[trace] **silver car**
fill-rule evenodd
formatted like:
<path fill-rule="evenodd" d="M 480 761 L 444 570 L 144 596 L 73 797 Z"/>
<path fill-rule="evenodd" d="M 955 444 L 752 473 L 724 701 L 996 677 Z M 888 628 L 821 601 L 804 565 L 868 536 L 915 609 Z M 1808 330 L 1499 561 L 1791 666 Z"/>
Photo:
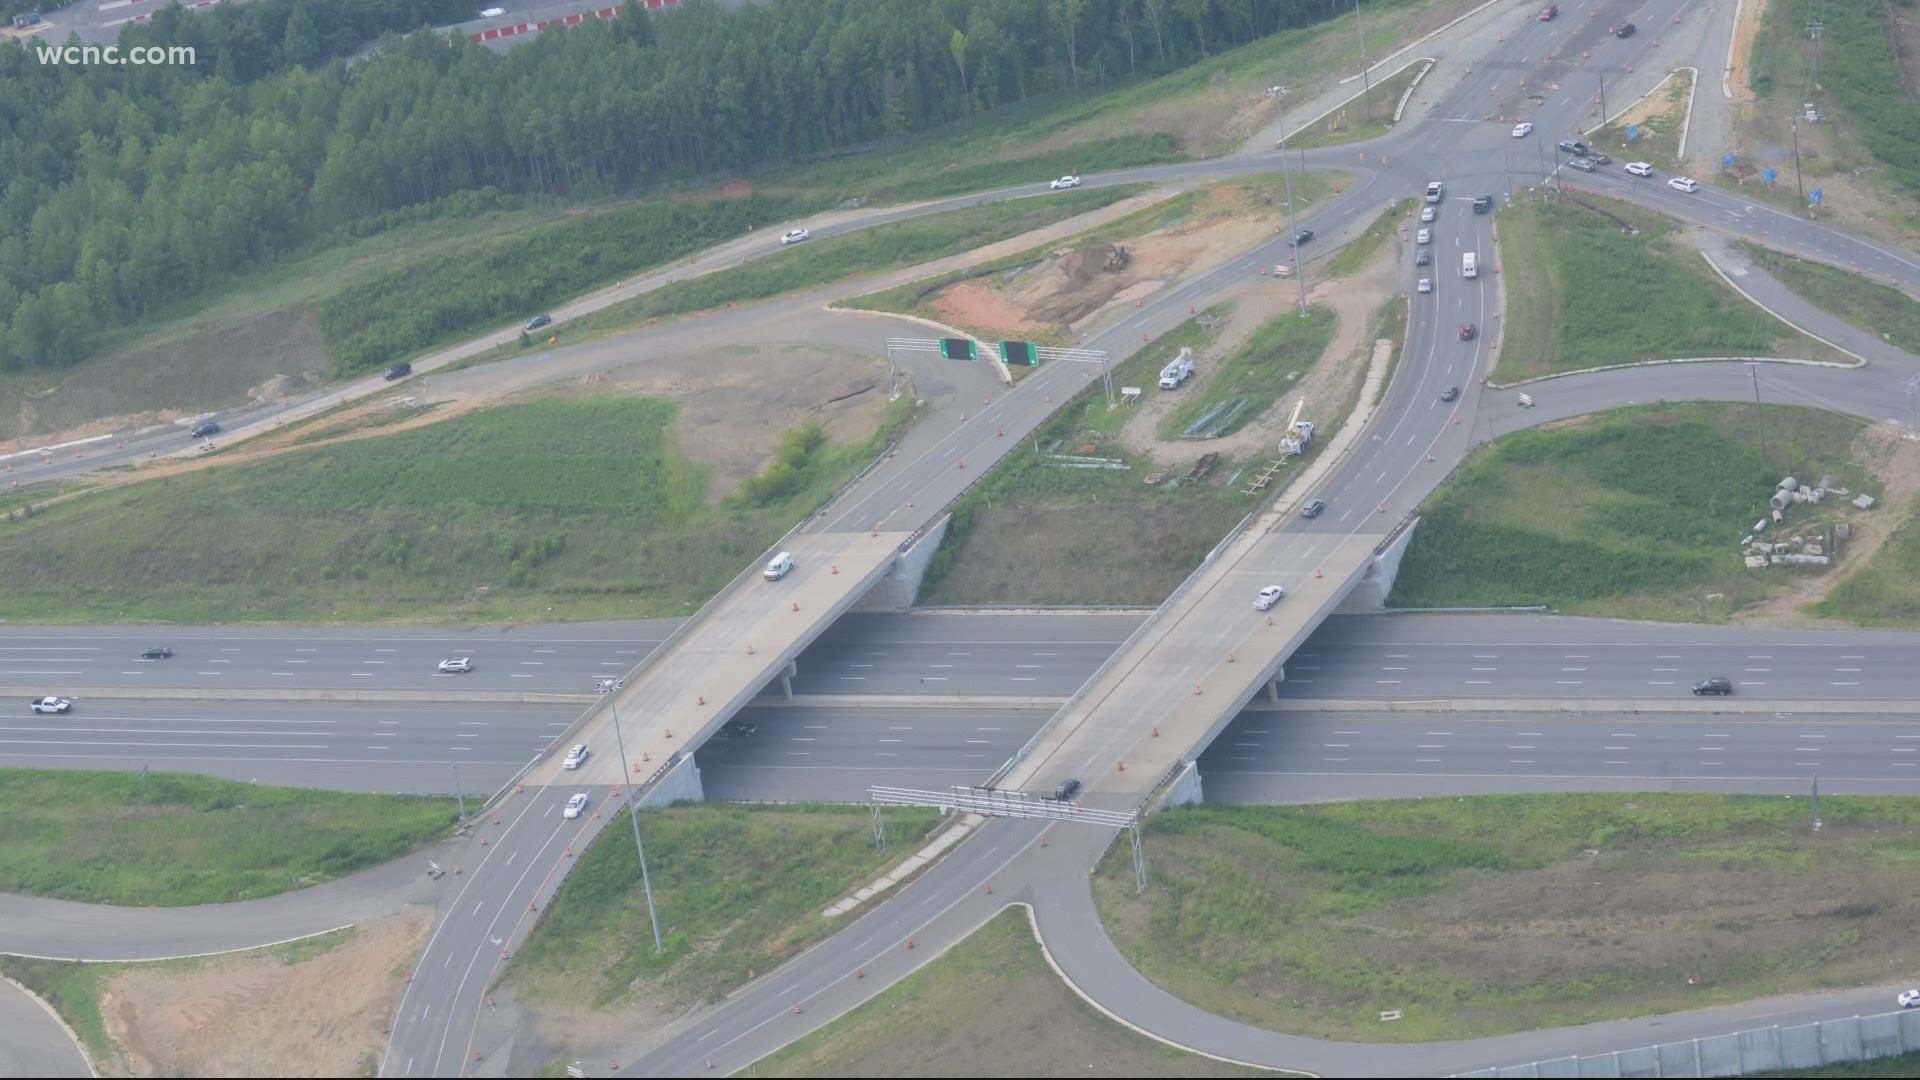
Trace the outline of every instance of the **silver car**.
<path fill-rule="evenodd" d="M 568 752 L 563 761 L 563 768 L 570 770 L 579 768 L 589 756 L 591 752 L 585 743 L 574 745 Z"/>

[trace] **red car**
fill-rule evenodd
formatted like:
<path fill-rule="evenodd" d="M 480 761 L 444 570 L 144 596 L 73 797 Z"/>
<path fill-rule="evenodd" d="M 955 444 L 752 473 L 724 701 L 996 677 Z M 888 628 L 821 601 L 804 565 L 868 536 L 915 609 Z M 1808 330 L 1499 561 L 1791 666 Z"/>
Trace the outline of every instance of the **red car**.
<path fill-rule="evenodd" d="M 1461 340 L 1471 340 L 1475 337 L 1476 331 L 1475 323 L 1470 322 L 1462 324 L 1459 331 L 1459 336 Z"/>
<path fill-rule="evenodd" d="M 1542 10 L 1539 16 L 1539 21 L 1551 21 L 1559 14 L 1557 5 L 1550 4 Z"/>

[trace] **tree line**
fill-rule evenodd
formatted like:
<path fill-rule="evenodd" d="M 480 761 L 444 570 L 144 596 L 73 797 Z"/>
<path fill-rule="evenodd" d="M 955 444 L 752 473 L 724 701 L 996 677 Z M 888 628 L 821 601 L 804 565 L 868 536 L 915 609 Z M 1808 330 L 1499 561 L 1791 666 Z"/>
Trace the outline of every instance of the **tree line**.
<path fill-rule="evenodd" d="M 169 7 L 123 35 L 123 44 L 194 46 L 194 66 L 76 66 L 39 63 L 23 46 L 0 47 L 0 249 L 0 369 L 65 364 L 81 356 L 93 331 L 123 324 L 289 254 L 425 213 L 460 213 L 523 195 L 575 198 L 633 191 L 704 174 L 758 168 L 912 133 L 1040 96 L 1083 91 L 1138 74 L 1177 67 L 1280 30 L 1311 24 L 1350 9 L 1354 0 L 770 0 L 727 11 L 706 0 L 649 13 L 627 0 L 619 18 L 546 34 L 501 56 L 460 36 L 449 42 L 430 32 L 386 33 L 372 54 L 348 64 L 369 31 L 397 31 L 471 16 L 471 0 L 261 0 L 200 15 Z"/>

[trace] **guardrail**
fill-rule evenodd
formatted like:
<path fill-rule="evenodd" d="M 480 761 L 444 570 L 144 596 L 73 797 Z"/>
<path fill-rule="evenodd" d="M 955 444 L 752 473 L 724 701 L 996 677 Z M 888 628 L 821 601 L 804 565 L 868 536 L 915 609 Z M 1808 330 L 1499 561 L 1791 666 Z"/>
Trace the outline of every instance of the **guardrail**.
<path fill-rule="evenodd" d="M 898 444 L 890 443 L 868 465 L 824 500 L 798 523 L 766 549 L 689 617 L 680 622 L 656 647 L 638 661 L 621 678 L 622 684 L 637 677 L 663 656 L 707 614 L 745 581 L 757 573 L 771 555 L 783 549 L 789 540 L 818 518 L 848 491 L 860 483 L 894 453 Z M 550 741 L 549 748 L 516 774 L 515 780 L 552 755 L 552 747 L 566 745 L 578 731 L 604 711 L 609 703 L 604 699 L 591 706 L 559 735 Z M 616 697 L 620 691 L 615 691 L 605 697 Z"/>

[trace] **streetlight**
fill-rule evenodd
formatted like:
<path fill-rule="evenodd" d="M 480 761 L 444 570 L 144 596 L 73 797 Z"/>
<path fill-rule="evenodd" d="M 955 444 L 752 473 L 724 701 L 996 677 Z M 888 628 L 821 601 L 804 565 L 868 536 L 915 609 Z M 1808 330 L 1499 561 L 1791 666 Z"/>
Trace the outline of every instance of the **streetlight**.
<path fill-rule="evenodd" d="M 1280 154 L 1284 181 L 1286 186 L 1288 205 L 1288 226 L 1294 266 L 1294 274 L 1298 282 L 1301 314 L 1304 319 L 1309 314 L 1303 276 L 1300 264 L 1299 235 L 1295 221 L 1293 196 L 1286 158 L 1285 141 L 1286 128 L 1283 120 L 1280 128 L 1281 134 L 1279 141 Z"/>
<path fill-rule="evenodd" d="M 630 778 L 630 768 L 624 748 L 624 740 L 618 715 L 617 698 L 612 698 L 610 702 L 623 780 L 626 788 L 628 805 L 639 864 L 657 953 L 662 953 L 664 948 L 650 883 L 638 821 L 638 808 Z M 600 685 L 601 693 L 607 693 L 614 688 L 603 679 Z"/>
<path fill-rule="evenodd" d="M 1360 0 L 1354 0 L 1353 10 L 1355 31 L 1360 53 L 1361 72 L 1363 80 L 1363 100 L 1367 102 L 1367 121 L 1371 121 L 1373 114 L 1373 104 L 1370 97 L 1370 80 L 1358 4 Z"/>

